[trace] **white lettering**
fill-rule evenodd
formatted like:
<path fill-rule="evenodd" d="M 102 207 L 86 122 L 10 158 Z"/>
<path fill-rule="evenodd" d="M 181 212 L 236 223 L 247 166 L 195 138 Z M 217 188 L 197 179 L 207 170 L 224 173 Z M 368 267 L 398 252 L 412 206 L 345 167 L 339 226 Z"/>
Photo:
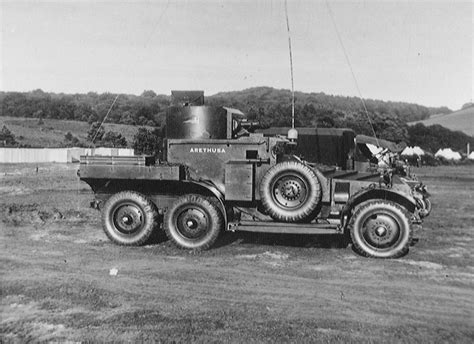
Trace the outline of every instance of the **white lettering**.
<path fill-rule="evenodd" d="M 192 153 L 220 153 L 218 154 L 226 153 L 225 149 L 223 148 L 201 147 L 191 147 L 189 152 Z"/>

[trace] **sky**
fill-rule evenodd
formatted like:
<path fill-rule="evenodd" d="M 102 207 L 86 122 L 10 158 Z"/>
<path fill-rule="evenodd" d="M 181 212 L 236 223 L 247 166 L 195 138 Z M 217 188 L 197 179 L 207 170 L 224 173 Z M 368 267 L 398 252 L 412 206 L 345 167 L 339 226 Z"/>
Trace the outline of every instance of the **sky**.
<path fill-rule="evenodd" d="M 207 95 L 259 86 L 269 86 L 281 89 L 291 89 L 289 55 L 284 0 L 232 0 L 94 1 L 0 1 L 0 68 L 0 89 L 4 91 L 27 91 L 40 88 L 44 91 L 70 93 L 103 92 L 140 94 L 145 90 L 152 90 L 159 94 L 170 94 L 171 90 L 204 90 Z M 287 2 L 291 35 L 295 90 L 349 96 L 361 95 L 365 98 L 411 102 L 429 106 L 447 106 L 454 110 L 473 100 L 473 80 L 474 10 L 472 1 L 291 1 Z M 331 13 L 337 28 L 332 24 Z"/>

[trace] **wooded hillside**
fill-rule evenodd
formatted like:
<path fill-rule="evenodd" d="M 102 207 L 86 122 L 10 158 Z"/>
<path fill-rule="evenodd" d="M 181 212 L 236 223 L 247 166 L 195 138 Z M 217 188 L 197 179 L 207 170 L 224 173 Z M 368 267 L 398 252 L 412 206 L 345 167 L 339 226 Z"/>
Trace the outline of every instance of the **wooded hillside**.
<path fill-rule="evenodd" d="M 1 116 L 48 118 L 94 122 L 103 118 L 115 98 L 116 94 L 90 92 L 86 94 L 47 93 L 40 90 L 36 90 L 29 92 L 0 92 Z M 275 124 L 279 122 L 284 122 L 289 113 L 282 114 L 278 113 L 274 116 L 270 113 L 276 110 L 280 112 L 285 111 L 291 102 L 291 95 L 289 90 L 279 90 L 268 87 L 257 87 L 240 91 L 221 93 L 207 97 L 207 103 L 237 107 L 245 112 L 258 113 L 264 112 L 269 118 L 277 117 L 271 121 Z M 158 95 L 149 90 L 143 92 L 140 96 L 124 94 L 120 95 L 107 121 L 114 123 L 146 125 L 160 125 L 165 109 L 170 105 L 170 95 Z M 308 93 L 296 92 L 297 113 L 302 117 L 298 119 L 302 124 L 313 118 L 343 112 L 348 113 L 357 112 L 363 109 L 359 98 L 353 97 L 334 96 L 321 93 Z M 369 112 L 384 115 L 394 116 L 403 122 L 425 119 L 434 114 L 452 112 L 447 108 L 430 108 L 415 104 L 367 99 L 366 102 Z"/>
<path fill-rule="evenodd" d="M 407 122 L 428 118 L 432 114 L 448 113 L 453 112 L 446 107 L 431 108 L 415 104 L 367 99 L 365 102 L 369 113 L 365 113 L 361 100 L 355 97 L 334 96 L 321 93 L 310 93 L 296 92 L 295 121 L 297 126 L 310 127 L 346 127 L 354 129 L 357 134 L 373 135 L 371 123 L 378 137 L 394 141 L 403 141 L 420 145 L 424 148 L 433 151 L 441 144 L 458 149 L 468 141 L 472 141 L 472 137 L 464 136 L 457 132 L 448 133 L 439 128 L 425 129 L 419 126 L 409 129 Z M 102 121 L 117 95 L 109 93 L 65 94 L 48 93 L 38 90 L 29 92 L 0 92 L 0 116 L 21 117 L 45 119 L 73 120 L 91 123 Z M 269 87 L 256 87 L 240 91 L 224 92 L 206 97 L 206 104 L 235 107 L 246 113 L 250 119 L 258 119 L 266 126 L 289 126 L 291 122 L 291 94 L 289 90 L 279 90 Z M 158 95 L 153 91 L 148 90 L 143 92 L 140 96 L 124 94 L 119 96 L 105 122 L 112 123 L 153 127 L 163 125 L 167 108 L 170 104 L 170 95 Z M 436 138 L 440 136 L 450 138 L 449 143 Z"/>

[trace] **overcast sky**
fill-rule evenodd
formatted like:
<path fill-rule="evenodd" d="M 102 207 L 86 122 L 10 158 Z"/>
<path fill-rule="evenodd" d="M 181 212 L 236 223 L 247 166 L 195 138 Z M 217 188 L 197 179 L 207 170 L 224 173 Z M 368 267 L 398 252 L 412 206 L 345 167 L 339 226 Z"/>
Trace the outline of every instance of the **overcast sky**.
<path fill-rule="evenodd" d="M 161 94 L 170 94 L 171 89 L 202 89 L 209 95 L 222 91 L 239 90 L 256 86 L 268 86 L 291 89 L 284 0 L 251 1 L 208 0 L 192 1 L 55 1 L 1 1 L 1 89 L 7 91 L 26 91 L 40 88 L 46 91 L 71 93 L 88 91 L 138 94 L 149 89 Z M 366 98 L 413 102 L 429 106 L 446 105 L 455 110 L 473 98 L 473 6 L 471 1 L 436 1 L 329 1 L 344 45 L 362 94 Z M 359 94 L 324 1 L 290 1 L 288 7 L 292 39 L 296 90 L 350 96 Z"/>

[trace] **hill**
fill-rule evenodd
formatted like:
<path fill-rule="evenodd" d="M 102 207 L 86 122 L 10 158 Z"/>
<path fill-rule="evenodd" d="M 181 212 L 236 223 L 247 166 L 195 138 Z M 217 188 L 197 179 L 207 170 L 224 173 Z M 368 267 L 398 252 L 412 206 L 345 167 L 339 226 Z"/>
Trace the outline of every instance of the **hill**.
<path fill-rule="evenodd" d="M 272 105 L 286 106 L 291 103 L 291 92 L 287 90 L 268 87 L 255 87 L 240 91 L 222 92 L 207 98 L 211 103 L 223 103 L 227 102 L 245 112 L 248 112 L 256 108 L 267 108 Z M 411 103 L 365 99 L 365 103 L 369 112 L 393 116 L 404 122 L 419 120 L 423 120 L 436 113 L 449 113 L 453 111 L 446 107 L 433 108 Z M 335 95 L 329 95 L 322 92 L 314 93 L 295 92 L 296 106 L 302 108 L 310 106 L 321 109 L 327 109 L 335 111 L 352 112 L 356 112 L 362 110 L 361 98 Z"/>
<path fill-rule="evenodd" d="M 28 92 L 6 92 L 0 91 L 0 116 L 45 118 L 84 121 L 91 122 L 100 121 L 106 114 L 116 95 L 109 93 L 98 94 L 93 92 L 79 94 L 47 93 L 39 89 Z M 120 94 L 108 118 L 111 123 L 146 125 L 152 126 L 162 124 L 166 109 L 170 103 L 170 96 L 164 95 L 157 95 L 154 91 L 148 90 L 139 95 Z M 246 112 L 272 109 L 277 106 L 287 108 L 291 101 L 291 94 L 289 90 L 281 90 L 268 87 L 256 87 L 239 91 L 223 92 L 210 96 L 206 96 L 207 102 L 211 104 L 232 106 Z M 330 95 L 321 92 L 317 93 L 310 93 L 296 92 L 296 105 L 303 110 L 310 117 L 327 110 L 335 111 L 356 112 L 361 110 L 360 98 Z M 452 112 L 447 107 L 431 108 L 416 104 L 366 99 L 366 103 L 369 112 L 393 116 L 404 122 L 422 120 L 436 113 L 447 113 Z"/>
<path fill-rule="evenodd" d="M 85 145 L 90 123 L 102 121 L 113 103 L 113 108 L 108 117 L 105 130 L 124 135 L 129 145 L 136 130 L 136 126 L 162 126 L 170 103 L 170 96 L 157 94 L 152 91 L 144 91 L 140 96 L 121 94 L 117 99 L 115 94 L 107 93 L 65 94 L 47 93 L 39 90 L 28 92 L 0 92 L 0 126 L 6 125 L 21 145 L 53 147 L 76 144 L 78 140 Z M 424 119 L 435 113 L 447 113 L 452 112 L 447 107 L 430 108 L 416 104 L 366 99 L 368 114 L 364 112 L 359 98 L 330 95 L 322 93 L 310 93 L 296 92 L 295 117 L 295 126 L 308 127 L 344 127 L 353 129 L 358 134 L 373 135 L 374 130 L 378 137 L 393 141 L 411 141 L 406 122 Z M 229 106 L 237 108 L 247 113 L 249 119 L 257 119 L 266 126 L 282 127 L 291 125 L 291 91 L 266 87 L 255 87 L 240 91 L 222 92 L 205 98 L 208 105 Z M 74 140 L 65 141 L 65 136 L 70 131 Z"/>
<path fill-rule="evenodd" d="M 91 126 L 87 122 L 52 119 L 42 119 L 43 124 L 36 118 L 0 117 L 0 129 L 5 125 L 13 134 L 17 142 L 21 145 L 35 147 L 62 147 L 66 145 L 65 135 L 69 132 L 83 143 L 88 145 L 87 138 L 87 132 Z M 138 126 L 120 124 L 104 123 L 105 131 L 111 131 L 118 132 L 127 139 L 129 147 L 133 140 L 133 137 L 138 130 Z"/>
<path fill-rule="evenodd" d="M 468 135 L 473 136 L 474 134 L 474 106 L 472 106 L 447 114 L 443 114 L 432 116 L 429 118 L 421 121 L 409 122 L 408 125 L 414 125 L 420 123 L 429 126 L 437 124 L 454 131 L 461 131 Z"/>

